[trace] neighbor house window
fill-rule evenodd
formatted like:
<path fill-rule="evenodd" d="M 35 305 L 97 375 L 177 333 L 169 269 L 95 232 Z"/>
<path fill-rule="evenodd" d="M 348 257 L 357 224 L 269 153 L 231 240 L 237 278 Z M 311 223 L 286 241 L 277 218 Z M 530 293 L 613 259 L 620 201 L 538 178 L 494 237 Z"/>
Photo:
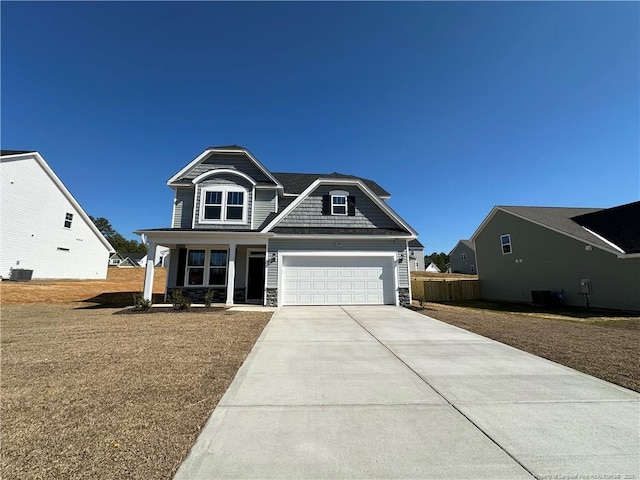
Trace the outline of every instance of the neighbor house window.
<path fill-rule="evenodd" d="M 461 253 L 460 256 L 460 260 L 466 260 L 466 253 Z"/>
<path fill-rule="evenodd" d="M 186 280 L 186 285 L 193 286 L 225 286 L 227 282 L 227 266 L 228 250 L 188 250 L 185 272 Z"/>
<path fill-rule="evenodd" d="M 500 235 L 500 240 L 501 244 L 502 254 L 508 254 L 512 253 L 512 249 L 511 242 L 510 234 Z"/>
<path fill-rule="evenodd" d="M 331 195 L 331 215 L 347 215 L 347 196 L 339 195 Z"/>
<path fill-rule="evenodd" d="M 246 209 L 247 196 L 246 191 L 240 188 L 230 188 L 211 189 L 203 190 L 202 195 L 202 202 L 200 216 L 200 220 L 204 222 L 223 222 L 227 221 L 234 222 L 246 222 L 246 218 L 247 208 Z"/>
<path fill-rule="evenodd" d="M 73 214 L 71 213 L 66 213 L 65 217 L 64 226 L 66 228 L 71 228 L 73 219 Z"/>
<path fill-rule="evenodd" d="M 470 266 L 470 270 L 473 274 L 475 271 L 475 266 L 473 265 Z"/>

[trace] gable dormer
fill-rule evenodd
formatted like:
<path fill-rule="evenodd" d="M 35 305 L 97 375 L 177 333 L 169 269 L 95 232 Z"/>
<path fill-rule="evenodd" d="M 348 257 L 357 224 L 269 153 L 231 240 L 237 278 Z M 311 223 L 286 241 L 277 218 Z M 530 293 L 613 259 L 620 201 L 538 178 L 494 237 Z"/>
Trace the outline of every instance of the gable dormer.
<path fill-rule="evenodd" d="M 204 152 L 166 182 L 175 190 L 174 209 L 172 224 L 173 228 L 252 230 L 260 226 L 268 215 L 276 211 L 278 191 L 282 191 L 282 186 L 270 172 L 245 148 L 233 145 L 224 147 L 211 147 Z"/>

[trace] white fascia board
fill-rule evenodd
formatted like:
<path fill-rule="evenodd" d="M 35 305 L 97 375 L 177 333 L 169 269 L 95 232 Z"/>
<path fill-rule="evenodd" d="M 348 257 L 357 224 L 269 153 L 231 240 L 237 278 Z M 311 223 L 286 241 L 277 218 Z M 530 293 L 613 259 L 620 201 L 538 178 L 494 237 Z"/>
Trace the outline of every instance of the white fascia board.
<path fill-rule="evenodd" d="M 640 258 L 640 253 L 635 253 L 631 254 L 621 254 L 617 255 L 617 258 L 624 259 L 631 259 Z"/>
<path fill-rule="evenodd" d="M 347 186 L 351 185 L 359 187 L 371 200 L 389 216 L 393 219 L 395 223 L 404 228 L 410 233 L 412 239 L 418 236 L 417 232 L 411 227 L 396 213 L 391 208 L 366 186 L 362 181 L 353 179 L 326 179 L 320 178 L 315 181 L 262 230 L 264 232 L 268 232 L 280 222 L 307 197 L 321 185 L 327 184 L 332 185 L 343 185 Z"/>
<path fill-rule="evenodd" d="M 608 240 L 602 236 L 583 226 L 582 228 L 589 233 L 602 241 L 613 248 L 620 254 L 626 254 L 626 252 L 621 248 L 612 242 Z"/>
<path fill-rule="evenodd" d="M 241 177 L 250 182 L 252 186 L 255 186 L 257 182 L 248 175 L 240 171 L 232 169 L 214 169 L 209 171 L 205 172 L 193 179 L 191 183 L 195 185 L 199 183 L 206 178 L 211 176 L 223 174 L 227 174 L 236 175 Z"/>
<path fill-rule="evenodd" d="M 158 245 L 164 245 L 170 248 L 172 245 L 185 244 L 199 244 L 197 245 L 228 243 L 233 243 L 243 245 L 263 245 L 272 234 L 262 234 L 258 232 L 214 232 L 205 230 L 201 231 L 196 230 L 184 231 L 166 231 L 144 230 L 137 230 L 133 233 L 145 237 L 148 242 Z"/>
<path fill-rule="evenodd" d="M 611 249 L 606 248 L 602 246 L 588 241 L 582 238 L 577 237 L 568 233 L 515 213 L 501 208 L 495 205 L 490 213 L 481 224 L 472 236 L 470 240 L 475 244 L 476 238 L 484 229 L 488 223 L 495 215 L 499 211 L 503 212 L 521 219 L 573 239 L 580 242 L 610 253 L 618 255 L 622 249 L 616 250 L 620 247 L 615 246 L 610 242 L 595 234 L 589 230 L 583 227 L 588 232 L 609 245 L 613 245 Z"/>
<path fill-rule="evenodd" d="M 279 181 L 246 149 L 223 149 L 209 148 L 202 153 L 167 181 L 167 184 L 170 186 L 189 170 L 202 161 L 211 153 L 244 153 L 248 158 L 252 160 L 257 167 L 270 179 L 275 183 L 276 187 L 283 188 Z"/>
<path fill-rule="evenodd" d="M 61 192 L 79 213 L 81 217 L 98 239 L 110 253 L 114 253 L 116 251 L 113 247 L 97 228 L 88 215 L 73 196 L 60 179 L 51 168 L 44 159 L 38 152 L 29 152 L 31 153 L 2 156 L 2 161 L 24 160 L 25 159 L 34 158 L 36 161 L 50 178 L 54 184 Z"/>

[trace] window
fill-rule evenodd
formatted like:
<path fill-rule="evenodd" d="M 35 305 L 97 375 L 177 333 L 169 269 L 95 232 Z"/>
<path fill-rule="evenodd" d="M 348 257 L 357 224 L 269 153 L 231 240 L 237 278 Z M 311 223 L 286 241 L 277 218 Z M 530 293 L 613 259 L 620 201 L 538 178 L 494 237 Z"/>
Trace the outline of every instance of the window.
<path fill-rule="evenodd" d="M 473 274 L 475 271 L 475 266 L 473 265 L 470 266 L 470 270 Z"/>
<path fill-rule="evenodd" d="M 512 253 L 512 248 L 511 243 L 510 234 L 500 235 L 500 240 L 501 244 L 502 254 L 508 254 Z"/>
<path fill-rule="evenodd" d="M 226 286 L 227 272 L 227 260 L 228 254 L 227 250 L 201 250 L 189 250 L 187 255 L 186 270 L 185 274 L 186 278 L 186 285 L 191 286 Z M 206 264 L 208 268 L 204 268 Z"/>
<path fill-rule="evenodd" d="M 222 206 L 222 191 L 208 191 L 203 193 L 205 197 L 204 204 L 204 219 L 217 220 L 221 220 Z"/>
<path fill-rule="evenodd" d="M 246 201 L 247 197 L 245 189 L 230 187 L 211 190 L 203 190 L 202 195 L 202 202 L 200 214 L 200 220 L 205 223 L 226 222 L 226 221 L 235 222 L 246 223 Z"/>
<path fill-rule="evenodd" d="M 347 215 L 347 196 L 339 195 L 331 195 L 331 215 Z"/>
<path fill-rule="evenodd" d="M 461 253 L 460 256 L 460 260 L 466 260 L 466 253 Z"/>
<path fill-rule="evenodd" d="M 71 228 L 73 219 L 73 214 L 71 213 L 66 213 L 65 218 L 64 224 L 64 228 Z"/>

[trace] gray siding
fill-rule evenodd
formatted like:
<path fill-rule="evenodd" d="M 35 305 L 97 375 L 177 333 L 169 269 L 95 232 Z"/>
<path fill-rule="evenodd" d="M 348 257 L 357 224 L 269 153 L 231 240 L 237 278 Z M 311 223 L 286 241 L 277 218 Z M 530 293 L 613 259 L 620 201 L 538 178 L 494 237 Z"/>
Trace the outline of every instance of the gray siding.
<path fill-rule="evenodd" d="M 451 273 L 473 274 L 477 274 L 475 251 L 460 241 L 451 253 L 449 261 L 450 261 Z M 461 259 L 461 253 L 466 255 L 465 260 Z"/>
<path fill-rule="evenodd" d="M 177 282 L 176 281 L 177 277 L 178 263 L 178 255 L 179 257 L 178 249 L 171 249 L 169 257 L 169 264 L 167 274 L 167 287 L 175 287 Z"/>
<path fill-rule="evenodd" d="M 174 206 L 175 204 L 174 214 L 172 221 L 172 228 L 191 228 L 192 224 L 193 210 L 194 203 L 193 205 L 195 187 L 178 187 L 175 191 Z"/>
<path fill-rule="evenodd" d="M 365 194 L 358 188 L 354 186 L 325 186 L 319 187 L 306 198 L 277 225 L 281 227 L 341 227 L 364 228 L 395 228 L 399 226 Z M 356 199 L 355 208 L 355 216 L 337 215 L 322 215 L 322 197 L 333 190 L 341 190 L 346 191 Z"/>
<path fill-rule="evenodd" d="M 352 239 L 354 240 L 342 239 L 338 240 L 332 239 L 271 239 L 268 245 L 267 258 L 281 250 L 288 251 L 324 251 L 328 252 L 351 251 L 377 251 L 405 253 L 406 259 L 406 240 L 402 239 L 389 240 L 381 239 Z M 409 279 L 408 262 L 404 261 L 398 265 L 398 288 L 409 288 Z M 276 288 L 278 280 L 278 261 L 269 264 L 267 272 L 267 288 Z M 335 245 L 338 242 L 342 244 L 339 246 Z"/>
<path fill-rule="evenodd" d="M 424 248 L 414 247 L 415 248 L 409 247 L 410 263 L 410 271 L 424 271 L 425 269 L 424 252 Z"/>
<path fill-rule="evenodd" d="M 265 220 L 269 214 L 276 211 L 276 202 L 277 194 L 275 190 L 255 189 L 255 198 L 253 224 L 253 228 L 259 228 Z"/>
<path fill-rule="evenodd" d="M 230 168 L 238 170 L 248 175 L 256 182 L 267 182 L 272 183 L 272 181 L 257 167 L 253 161 L 243 154 L 212 154 L 203 161 L 192 168 L 179 178 L 178 181 L 190 181 L 205 172 L 218 168 Z"/>
<path fill-rule="evenodd" d="M 245 230 L 250 228 L 251 222 L 252 192 L 253 186 L 246 180 L 236 175 L 217 175 L 201 182 L 196 186 L 195 199 L 195 228 L 211 228 L 214 224 L 208 223 L 201 224 L 199 220 L 202 190 L 208 187 L 220 185 L 226 185 L 241 186 L 247 189 L 247 223 L 238 223 L 240 224 L 227 223 L 215 224 L 217 228 L 220 227 L 231 230 L 237 229 L 241 229 Z"/>
<path fill-rule="evenodd" d="M 482 298 L 531 303 L 531 290 L 564 290 L 565 304 L 585 306 L 584 296 L 578 294 L 580 279 L 590 279 L 593 292 L 589 299 L 592 307 L 640 310 L 640 259 L 619 259 L 615 255 L 594 247 L 589 250 L 584 248 L 587 244 L 503 212 L 498 211 L 475 240 L 477 264 Z M 501 253 L 500 236 L 504 234 L 511 234 L 512 253 L 507 255 Z"/>
<path fill-rule="evenodd" d="M 247 246 L 237 246 L 236 250 L 235 277 L 235 288 L 245 288 L 246 286 L 245 282 L 246 278 L 247 258 Z"/>

